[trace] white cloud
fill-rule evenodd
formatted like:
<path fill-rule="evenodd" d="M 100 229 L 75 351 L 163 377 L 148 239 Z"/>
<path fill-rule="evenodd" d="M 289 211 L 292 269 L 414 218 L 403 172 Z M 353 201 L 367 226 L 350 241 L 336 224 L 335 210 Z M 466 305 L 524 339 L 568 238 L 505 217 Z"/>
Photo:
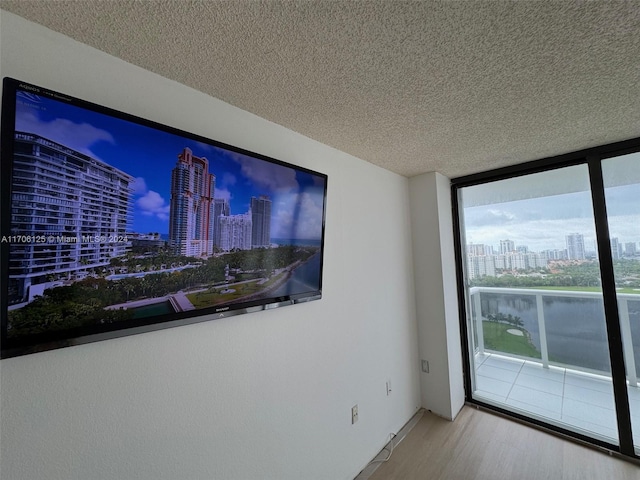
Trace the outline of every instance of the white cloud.
<path fill-rule="evenodd" d="M 213 153 L 216 151 L 216 147 L 213 146 L 207 143 L 196 141 L 195 144 L 198 148 L 198 153 L 194 152 L 197 156 L 203 156 L 201 150 L 203 150 L 206 152 Z"/>
<path fill-rule="evenodd" d="M 161 220 L 165 221 L 169 219 L 170 206 L 165 204 L 165 201 L 160 194 L 154 191 L 150 190 L 143 196 L 138 199 L 136 203 L 143 215 L 150 216 L 154 216 Z"/>
<path fill-rule="evenodd" d="M 231 154 L 230 156 L 241 165 L 242 174 L 248 178 L 256 185 L 266 189 L 271 192 L 280 191 L 290 191 L 298 188 L 298 183 L 295 174 L 295 170 L 287 167 L 238 154 Z"/>
<path fill-rule="evenodd" d="M 114 144 L 116 143 L 112 135 L 108 131 L 97 128 L 87 123 L 75 123 L 67 119 L 59 118 L 47 122 L 43 121 L 29 108 L 22 106 L 18 103 L 16 119 L 16 129 L 27 132 L 36 134 L 96 159 L 100 159 L 97 155 L 91 151 L 91 146 L 100 141 L 104 141 Z"/>
<path fill-rule="evenodd" d="M 637 215 L 622 215 L 609 218 L 609 229 L 611 237 L 617 237 L 622 242 L 636 242 L 640 241 L 640 216 L 636 214 Z"/>
<path fill-rule="evenodd" d="M 143 195 L 147 193 L 147 187 L 145 179 L 142 177 L 136 177 L 132 183 L 131 185 L 133 192 L 134 195 Z"/>
<path fill-rule="evenodd" d="M 279 238 L 321 239 L 322 227 L 323 198 L 322 193 L 313 193 L 305 192 L 300 194 L 294 194 L 278 195 L 274 200 L 274 207 L 272 229 L 272 237 Z"/>
<path fill-rule="evenodd" d="M 218 199 L 222 199 L 231 200 L 232 196 L 231 192 L 228 189 L 224 188 L 225 189 L 220 188 L 216 188 L 215 191 L 214 198 Z"/>

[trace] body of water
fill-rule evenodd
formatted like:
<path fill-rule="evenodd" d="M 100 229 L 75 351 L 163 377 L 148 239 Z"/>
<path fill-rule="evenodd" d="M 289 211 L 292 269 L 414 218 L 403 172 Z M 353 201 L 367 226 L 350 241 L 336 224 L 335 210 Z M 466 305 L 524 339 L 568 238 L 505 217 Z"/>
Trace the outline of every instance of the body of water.
<path fill-rule="evenodd" d="M 604 372 L 611 372 L 610 365 L 603 301 L 589 298 L 573 298 L 545 296 L 543 300 L 545 327 L 550 361 L 569 365 L 573 365 Z M 538 350 L 540 350 L 540 334 L 538 325 L 536 301 L 535 296 L 527 295 L 481 293 L 482 316 L 500 312 L 506 315 L 511 314 L 521 318 L 525 329 L 530 332 L 532 341 Z M 640 368 L 640 301 L 628 301 L 632 336 L 636 366 Z"/>
<path fill-rule="evenodd" d="M 321 254 L 316 254 L 303 264 L 294 270 L 290 279 L 285 283 L 269 294 L 269 296 L 285 296 L 319 290 L 320 270 L 320 266 Z"/>
<path fill-rule="evenodd" d="M 282 246 L 288 245 L 299 246 L 306 246 L 321 247 L 321 239 L 303 239 L 281 238 L 272 238 L 270 243 Z"/>
<path fill-rule="evenodd" d="M 163 315 L 175 312 L 171 305 L 172 304 L 168 301 L 161 302 L 143 306 L 137 307 L 132 309 L 133 313 L 133 318 L 136 319 L 146 317 Z"/>

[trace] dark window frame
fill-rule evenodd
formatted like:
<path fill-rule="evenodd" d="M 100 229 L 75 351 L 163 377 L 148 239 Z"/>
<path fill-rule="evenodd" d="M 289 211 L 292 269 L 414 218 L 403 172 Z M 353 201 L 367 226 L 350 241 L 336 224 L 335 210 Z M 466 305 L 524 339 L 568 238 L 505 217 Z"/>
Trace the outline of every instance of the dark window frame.
<path fill-rule="evenodd" d="M 595 147 L 464 176 L 451 179 L 451 193 L 459 316 L 463 357 L 465 396 L 467 403 L 479 406 L 576 440 L 601 447 L 631 459 L 638 460 L 640 456 L 635 454 L 632 435 L 629 402 L 627 391 L 625 371 L 612 260 L 601 163 L 603 160 L 640 152 L 640 137 L 628 140 Z M 471 371 L 471 364 L 469 356 L 469 334 L 467 330 L 467 306 L 464 272 L 463 246 L 461 242 L 461 218 L 458 191 L 465 187 L 483 184 L 567 167 L 575 165 L 587 165 L 589 169 L 589 177 L 594 213 L 599 261 L 605 309 L 605 316 L 612 372 L 612 379 L 619 439 L 619 445 L 612 444 L 545 422 L 504 409 L 472 398 Z"/>

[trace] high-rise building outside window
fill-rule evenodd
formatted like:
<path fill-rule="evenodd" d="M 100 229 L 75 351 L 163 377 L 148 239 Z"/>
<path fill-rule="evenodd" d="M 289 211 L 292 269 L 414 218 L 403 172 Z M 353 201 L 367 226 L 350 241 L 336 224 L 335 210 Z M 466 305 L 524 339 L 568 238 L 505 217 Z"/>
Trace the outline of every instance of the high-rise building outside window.
<path fill-rule="evenodd" d="M 569 260 L 585 260 L 584 235 L 579 233 L 573 233 L 566 236 L 566 246 Z"/>
<path fill-rule="evenodd" d="M 511 240 L 500 240 L 500 253 L 502 254 L 506 254 L 514 251 L 515 249 L 515 242 Z"/>

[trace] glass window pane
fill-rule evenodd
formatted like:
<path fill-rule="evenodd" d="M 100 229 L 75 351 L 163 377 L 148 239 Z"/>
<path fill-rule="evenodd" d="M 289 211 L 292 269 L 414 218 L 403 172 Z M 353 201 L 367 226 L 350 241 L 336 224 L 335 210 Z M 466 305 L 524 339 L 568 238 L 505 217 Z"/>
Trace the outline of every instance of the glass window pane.
<path fill-rule="evenodd" d="M 467 304 L 473 398 L 505 408 L 613 444 L 618 444 L 618 438 L 594 222 L 587 165 L 579 165 L 461 188 L 458 193 Z"/>
<path fill-rule="evenodd" d="M 640 389 L 638 385 L 638 375 L 640 371 L 640 251 L 638 242 L 640 241 L 640 152 L 603 161 L 602 166 L 612 255 L 624 352 L 634 445 L 637 454 L 640 454 Z"/>

